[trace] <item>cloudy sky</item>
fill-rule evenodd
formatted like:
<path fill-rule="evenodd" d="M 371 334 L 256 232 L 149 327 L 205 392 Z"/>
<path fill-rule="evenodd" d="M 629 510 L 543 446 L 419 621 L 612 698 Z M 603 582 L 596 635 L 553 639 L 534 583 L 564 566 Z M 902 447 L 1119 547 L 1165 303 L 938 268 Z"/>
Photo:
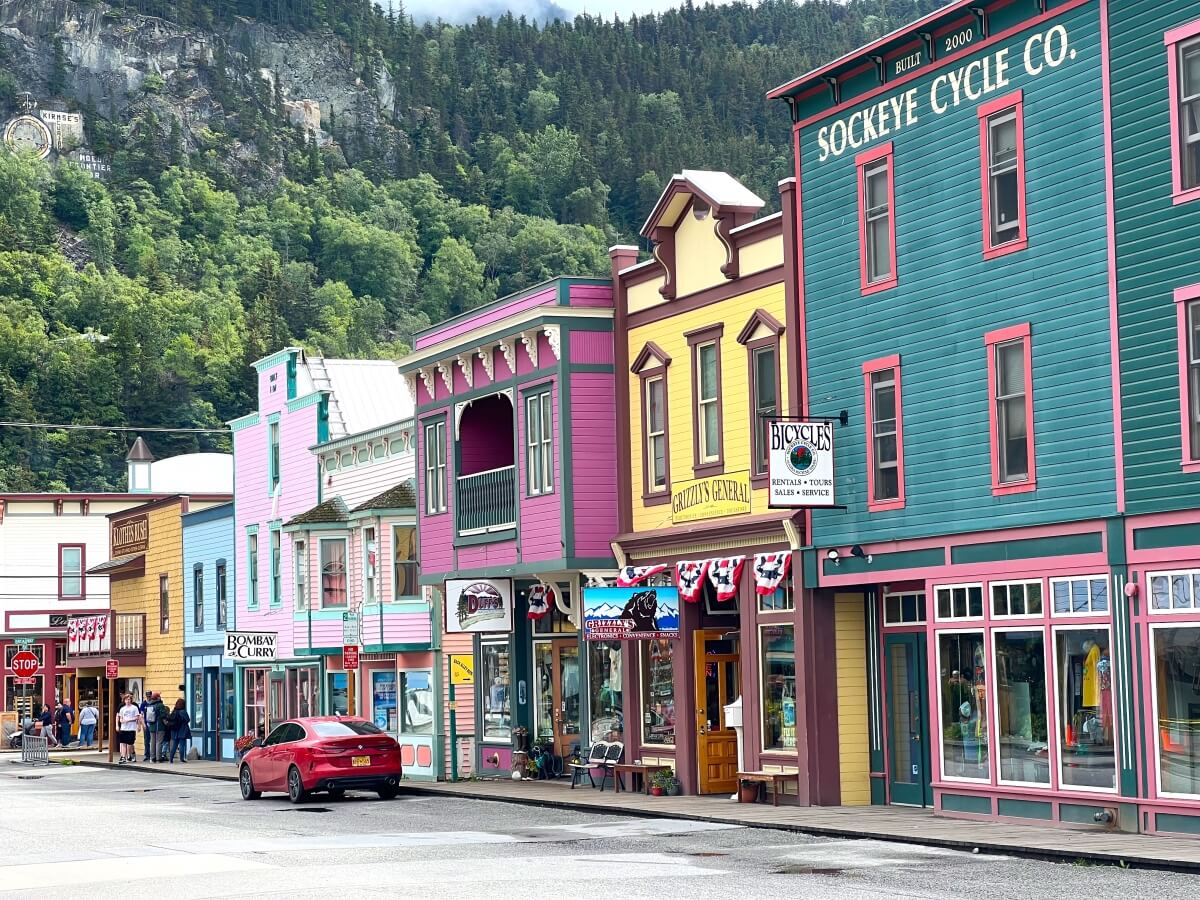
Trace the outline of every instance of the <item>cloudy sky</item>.
<path fill-rule="evenodd" d="M 440 17 L 452 21 L 469 20 L 480 14 L 497 15 L 507 10 L 543 21 L 555 14 L 555 8 L 569 16 L 585 11 L 590 14 L 610 17 L 616 14 L 624 18 L 630 15 L 661 11 L 678 6 L 682 0 L 406 0 L 404 6 L 416 19 Z M 376 0 L 383 6 L 387 7 L 387 0 Z M 714 0 L 720 4 L 729 0 Z"/>

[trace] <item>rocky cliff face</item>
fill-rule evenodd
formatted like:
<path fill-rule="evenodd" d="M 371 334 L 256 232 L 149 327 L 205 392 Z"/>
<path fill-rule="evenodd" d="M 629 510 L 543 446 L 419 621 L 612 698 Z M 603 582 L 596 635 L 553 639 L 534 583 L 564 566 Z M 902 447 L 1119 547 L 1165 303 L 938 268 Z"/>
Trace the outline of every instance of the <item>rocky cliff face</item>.
<path fill-rule="evenodd" d="M 91 107 L 110 119 L 126 118 L 141 106 L 153 107 L 161 120 L 179 119 L 186 144 L 193 145 L 195 133 L 213 118 L 228 114 L 214 94 L 214 67 L 223 62 L 226 78 L 239 86 L 247 102 L 253 102 L 255 78 L 273 85 L 277 77 L 289 116 L 295 106 L 304 104 L 303 125 L 315 124 L 313 110 L 319 107 L 321 121 L 329 123 L 331 111 L 341 124 L 360 128 L 369 135 L 392 130 L 391 114 L 396 92 L 382 60 L 375 60 L 375 86 L 364 85 L 344 42 L 331 33 L 301 34 L 281 30 L 243 19 L 219 33 L 190 29 L 162 19 L 125 14 L 104 4 L 82 5 L 71 0 L 0 0 L 0 61 L 16 81 L 18 89 L 29 91 L 40 100 Z M 60 97 L 51 96 L 57 80 L 63 86 Z M 329 137 L 318 131 L 322 143 Z"/>

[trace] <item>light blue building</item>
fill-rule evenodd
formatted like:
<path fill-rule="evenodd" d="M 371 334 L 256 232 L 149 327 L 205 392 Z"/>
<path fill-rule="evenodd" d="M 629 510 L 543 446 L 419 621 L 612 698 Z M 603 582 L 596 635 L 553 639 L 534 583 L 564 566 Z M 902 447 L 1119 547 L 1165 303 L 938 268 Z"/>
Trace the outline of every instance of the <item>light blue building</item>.
<path fill-rule="evenodd" d="M 225 629 L 233 609 L 232 594 L 234 583 L 234 508 L 232 502 L 183 515 L 184 590 L 184 656 L 189 713 L 192 720 L 193 743 L 202 759 L 234 759 L 235 717 L 235 677 L 232 661 L 223 658 Z"/>

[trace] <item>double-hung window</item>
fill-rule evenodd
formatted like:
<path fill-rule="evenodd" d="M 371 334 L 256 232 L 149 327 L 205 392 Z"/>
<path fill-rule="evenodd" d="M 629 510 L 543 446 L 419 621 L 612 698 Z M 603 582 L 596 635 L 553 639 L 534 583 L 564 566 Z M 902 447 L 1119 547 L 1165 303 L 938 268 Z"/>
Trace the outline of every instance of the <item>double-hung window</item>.
<path fill-rule="evenodd" d="M 247 590 L 248 594 L 247 601 L 249 609 L 257 609 L 259 601 L 258 540 L 257 530 L 247 533 Z"/>
<path fill-rule="evenodd" d="M 425 441 L 425 510 L 427 514 L 441 513 L 446 511 L 446 427 L 444 420 L 427 424 L 424 429 Z"/>
<path fill-rule="evenodd" d="M 194 631 L 203 632 L 205 628 L 204 615 L 204 589 L 203 564 L 196 563 L 193 570 L 193 619 Z"/>
<path fill-rule="evenodd" d="M 666 379 L 664 375 L 658 375 L 644 380 L 645 439 L 646 443 L 645 458 L 647 468 L 646 493 L 664 492 L 667 487 Z"/>
<path fill-rule="evenodd" d="M 868 509 L 874 511 L 904 507 L 904 488 L 900 375 L 900 357 L 895 355 L 864 363 L 863 368 L 865 382 L 868 431 Z"/>
<path fill-rule="evenodd" d="M 1165 37 L 1168 53 L 1168 77 L 1172 130 L 1172 168 L 1174 201 L 1178 203 L 1200 198 L 1200 20 L 1169 31 Z"/>
<path fill-rule="evenodd" d="M 160 625 L 160 633 L 164 634 L 169 633 L 170 625 L 169 582 L 169 576 L 162 573 L 159 577 Z"/>
<path fill-rule="evenodd" d="M 894 166 L 893 144 L 889 142 L 858 155 L 856 162 L 858 173 L 859 229 L 860 243 L 860 287 L 864 295 L 895 286 L 897 282 L 896 261 Z"/>
<path fill-rule="evenodd" d="M 988 333 L 984 341 L 989 354 L 988 380 L 991 397 L 989 411 L 993 494 L 1001 494 L 1032 490 L 1036 488 L 1031 374 L 1030 327 L 1028 323 Z"/>
<path fill-rule="evenodd" d="M 320 539 L 321 587 L 321 608 L 347 608 L 347 543 L 345 538 Z"/>
<path fill-rule="evenodd" d="M 553 492 L 553 458 L 552 445 L 553 437 L 551 395 L 550 391 L 546 390 L 526 398 L 527 476 L 527 489 L 529 495 L 539 495 Z"/>
<path fill-rule="evenodd" d="M 367 527 L 362 530 L 362 537 L 364 568 L 364 580 L 363 603 L 372 604 L 381 599 L 376 595 L 377 577 L 377 550 L 376 529 L 372 527 Z"/>
<path fill-rule="evenodd" d="M 978 110 L 980 133 L 984 239 L 984 255 L 987 259 L 1027 247 L 1025 199 L 1025 174 L 1022 93 L 1019 91 L 981 105 Z"/>
<path fill-rule="evenodd" d="M 270 488 L 272 497 L 280 483 L 280 425 L 278 421 L 268 423 L 268 459 Z"/>
<path fill-rule="evenodd" d="M 1175 290 L 1179 347 L 1181 428 L 1183 470 L 1191 472 L 1200 470 L 1200 284 Z"/>
<path fill-rule="evenodd" d="M 270 534 L 271 570 L 270 597 L 270 606 L 279 607 L 282 602 L 281 555 L 281 534 L 278 528 L 273 528 Z"/>
<path fill-rule="evenodd" d="M 753 405 L 752 437 L 753 453 L 753 475 L 766 475 L 768 468 L 768 451 L 767 430 L 769 421 L 778 414 L 779 373 L 777 361 L 777 347 L 773 345 L 751 349 L 751 366 Z"/>
<path fill-rule="evenodd" d="M 228 606 L 227 593 L 227 570 L 226 563 L 222 558 L 216 561 L 215 571 L 216 627 L 222 629 L 226 627 Z"/>
<path fill-rule="evenodd" d="M 59 544 L 59 570 L 58 591 L 59 599 L 81 599 L 84 595 L 84 559 L 85 549 L 83 545 Z"/>
<path fill-rule="evenodd" d="M 304 540 L 295 540 L 293 547 L 295 600 L 295 610 L 305 612 L 308 608 L 308 557 Z"/>
<path fill-rule="evenodd" d="M 687 339 L 692 355 L 692 367 L 694 474 L 698 477 L 720 473 L 723 465 L 721 375 L 720 341 L 724 326 L 718 325 L 704 328 L 688 334 Z"/>

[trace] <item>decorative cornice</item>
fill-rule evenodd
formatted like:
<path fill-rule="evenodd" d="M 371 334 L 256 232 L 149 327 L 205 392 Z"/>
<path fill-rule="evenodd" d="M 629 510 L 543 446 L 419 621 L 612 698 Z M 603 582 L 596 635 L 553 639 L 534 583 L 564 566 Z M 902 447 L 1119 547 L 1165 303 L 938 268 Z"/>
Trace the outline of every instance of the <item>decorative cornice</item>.
<path fill-rule="evenodd" d="M 550 348 L 556 360 L 561 360 L 561 329 L 559 325 L 555 324 L 548 324 L 543 327 L 543 333 L 547 339 Z"/>
<path fill-rule="evenodd" d="M 538 341 L 539 331 L 536 330 L 531 332 L 521 332 L 519 336 L 520 340 L 525 346 L 527 354 L 535 370 L 539 367 L 538 356 Z"/>
<path fill-rule="evenodd" d="M 308 447 L 311 451 L 320 453 L 338 450 L 381 437 L 389 438 L 396 434 L 401 436 L 414 427 L 414 419 L 411 417 L 384 425 L 371 430 L 345 436 Z"/>
<path fill-rule="evenodd" d="M 739 277 L 740 272 L 739 255 L 736 243 L 730 233 L 737 223 L 735 214 L 730 213 L 714 214 L 716 223 L 715 234 L 725 250 L 726 256 L 726 262 L 720 266 L 720 270 L 726 279 L 733 280 Z"/>
<path fill-rule="evenodd" d="M 473 388 L 473 361 L 474 353 L 469 352 L 464 355 L 460 353 L 455 358 L 462 372 L 464 380 L 469 388 Z"/>
<path fill-rule="evenodd" d="M 764 327 L 774 335 L 777 336 L 783 333 L 786 327 L 764 309 L 758 308 L 751 315 L 737 337 L 737 342 L 744 345 L 751 339 L 754 333 L 760 326 Z"/>
<path fill-rule="evenodd" d="M 439 362 L 436 366 L 437 371 L 441 376 L 448 393 L 454 394 L 453 379 L 453 363 Z"/>
<path fill-rule="evenodd" d="M 291 356 L 301 352 L 300 348 L 296 347 L 288 347 L 252 363 L 252 366 L 260 373 L 267 369 L 272 368 L 289 360 Z"/>
<path fill-rule="evenodd" d="M 479 348 L 476 352 L 487 375 L 490 380 L 494 380 L 494 347 L 489 346 L 485 348 Z"/>
<path fill-rule="evenodd" d="M 328 392 L 322 391 L 317 391 L 312 393 L 287 401 L 286 407 L 288 412 L 295 412 L 310 406 L 317 405 Z"/>
<path fill-rule="evenodd" d="M 645 344 L 631 366 L 631 372 L 636 374 L 646 367 L 646 363 L 651 360 L 655 360 L 660 366 L 667 367 L 671 362 L 671 357 L 655 343 L 651 341 Z"/>
<path fill-rule="evenodd" d="M 431 399 L 435 399 L 435 372 L 433 367 L 420 367 L 417 372 L 425 386 L 428 394 Z"/>
<path fill-rule="evenodd" d="M 257 411 L 232 420 L 227 423 L 233 433 L 257 425 L 260 421 L 260 416 Z"/>
<path fill-rule="evenodd" d="M 506 361 L 511 372 L 516 375 L 516 349 L 515 340 L 511 338 L 506 338 L 499 341 L 498 345 Z"/>

